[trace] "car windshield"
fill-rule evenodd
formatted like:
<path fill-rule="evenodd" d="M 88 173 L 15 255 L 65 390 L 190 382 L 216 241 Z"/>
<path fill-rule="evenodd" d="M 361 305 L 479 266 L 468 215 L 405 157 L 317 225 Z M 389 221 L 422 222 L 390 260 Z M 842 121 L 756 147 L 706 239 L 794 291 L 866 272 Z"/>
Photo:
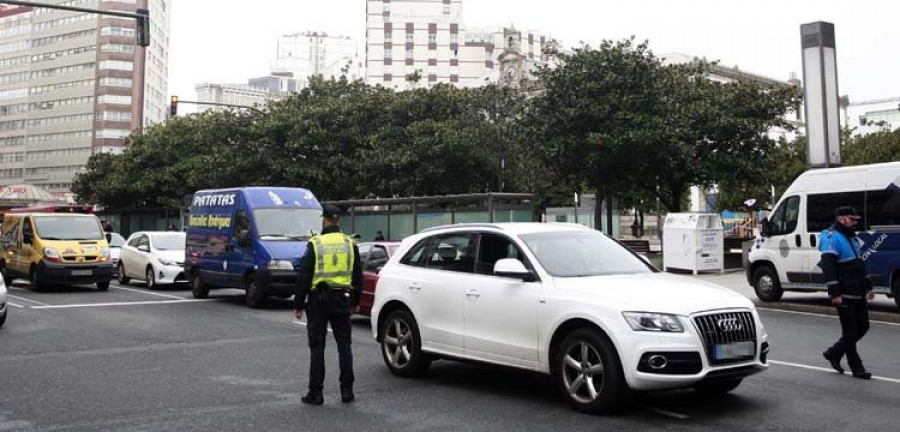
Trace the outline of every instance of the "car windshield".
<path fill-rule="evenodd" d="M 631 274 L 652 273 L 653 271 L 649 265 L 620 244 L 600 233 L 592 230 L 580 230 L 569 232 L 552 232 L 522 235 L 522 239 L 546 271 L 554 277 L 580 277 L 623 274 Z"/>
<path fill-rule="evenodd" d="M 169 250 L 184 250 L 186 243 L 186 237 L 185 233 L 168 233 L 162 234 L 152 234 L 152 244 L 155 249 L 164 251 Z"/>
<path fill-rule="evenodd" d="M 106 233 L 109 237 L 108 241 L 110 247 L 120 248 L 125 245 L 126 241 L 122 236 L 116 233 Z"/>
<path fill-rule="evenodd" d="M 95 216 L 38 216 L 34 217 L 36 227 L 36 231 L 39 237 L 45 240 L 101 240 L 105 239 L 102 229 L 99 222 Z"/>
<path fill-rule="evenodd" d="M 258 209 L 253 211 L 256 226 L 260 239 L 265 240 L 305 240 L 318 233 L 321 228 L 321 209 L 278 208 L 276 209 Z"/>

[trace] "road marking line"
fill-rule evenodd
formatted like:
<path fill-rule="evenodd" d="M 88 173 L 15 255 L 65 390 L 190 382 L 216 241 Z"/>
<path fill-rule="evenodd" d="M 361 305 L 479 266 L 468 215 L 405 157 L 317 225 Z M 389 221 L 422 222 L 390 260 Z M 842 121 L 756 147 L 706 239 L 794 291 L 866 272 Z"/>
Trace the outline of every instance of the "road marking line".
<path fill-rule="evenodd" d="M 115 302 L 105 303 L 83 304 L 54 305 L 40 306 L 31 306 L 30 309 L 53 309 L 76 308 L 96 307 L 119 306 L 159 305 L 164 304 L 173 304 L 220 301 L 220 299 L 183 299 L 181 300 L 171 300 L 131 302 Z"/>
<path fill-rule="evenodd" d="M 688 420 L 692 417 L 682 414 L 653 407 L 646 406 L 642 406 L 643 409 L 654 413 L 673 418 L 680 420 Z"/>
<path fill-rule="evenodd" d="M 186 300 L 186 298 L 177 296 L 148 291 L 137 289 L 118 286 L 111 286 L 111 288 L 116 289 L 139 293 L 143 294 L 159 296 L 160 297 L 169 298 L 179 300 Z"/>
<path fill-rule="evenodd" d="M 16 304 L 17 303 L 8 302 L 6 303 L 12 306 L 20 308 L 24 308 L 24 306 Z"/>
<path fill-rule="evenodd" d="M 36 304 L 42 306 L 50 306 L 49 304 L 29 299 L 22 297 L 16 296 L 9 294 L 8 293 L 8 297 L 23 301 L 25 301 Z"/>
<path fill-rule="evenodd" d="M 756 309 L 769 312 L 776 312 L 792 314 L 812 316 L 829 318 L 836 319 L 840 317 L 831 315 L 815 313 L 807 312 L 772 309 L 759 307 Z M 894 326 L 900 326 L 900 323 L 896 323 L 876 320 L 870 320 L 870 323 L 875 323 Z"/>
<path fill-rule="evenodd" d="M 769 360 L 770 363 L 774 364 L 787 366 L 811 370 L 826 372 L 836 374 L 835 370 L 830 368 L 807 365 L 795 363 L 781 361 L 775 360 Z M 875 376 L 873 374 L 872 379 L 877 380 L 894 383 L 896 384 L 900 384 L 900 379 L 891 378 Z"/>

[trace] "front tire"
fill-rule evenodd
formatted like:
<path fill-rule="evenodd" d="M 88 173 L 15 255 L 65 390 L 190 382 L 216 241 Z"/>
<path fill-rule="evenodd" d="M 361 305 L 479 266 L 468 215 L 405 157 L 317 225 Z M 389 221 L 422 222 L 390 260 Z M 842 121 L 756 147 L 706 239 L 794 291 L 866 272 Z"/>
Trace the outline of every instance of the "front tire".
<path fill-rule="evenodd" d="M 147 289 L 154 289 L 158 287 L 155 280 L 155 273 L 152 266 L 147 266 L 145 274 L 145 284 Z"/>
<path fill-rule="evenodd" d="M 107 282 L 97 282 L 96 285 L 98 290 L 101 291 L 106 291 L 109 289 L 110 285 L 110 281 L 105 281 Z"/>
<path fill-rule="evenodd" d="M 117 278 L 118 282 L 122 285 L 128 285 L 130 281 L 130 278 L 126 275 L 123 263 L 120 260 L 117 266 Z"/>
<path fill-rule="evenodd" d="M 702 384 L 695 386 L 695 390 L 703 394 L 714 395 L 721 395 L 730 392 L 738 387 L 741 383 L 743 379 L 731 379 L 733 380 L 721 381 L 712 383 Z"/>
<path fill-rule="evenodd" d="M 396 310 L 390 314 L 384 323 L 380 332 L 383 360 L 393 375 L 410 378 L 422 376 L 430 366 L 431 358 L 422 352 L 420 334 L 415 320 L 411 313 L 405 310 Z"/>
<path fill-rule="evenodd" d="M 266 302 L 266 294 L 259 288 L 258 284 L 256 284 L 254 275 L 251 274 L 247 276 L 245 284 L 245 301 L 248 306 L 254 309 L 264 308 Z"/>
<path fill-rule="evenodd" d="M 759 299 L 765 302 L 776 302 L 781 300 L 784 292 L 781 286 L 778 276 L 773 267 L 766 265 L 757 269 L 754 274 L 754 289 L 756 294 Z"/>
<path fill-rule="evenodd" d="M 612 342 L 597 330 L 582 328 L 568 335 L 560 345 L 555 355 L 554 371 L 559 390 L 575 409 L 582 412 L 598 414 L 612 413 L 620 409 L 627 390 L 618 354 Z"/>
<path fill-rule="evenodd" d="M 193 297 L 197 299 L 204 299 L 208 298 L 209 293 L 210 289 L 208 285 L 203 282 L 200 275 L 199 270 L 194 270 L 191 280 L 191 289 Z"/>
<path fill-rule="evenodd" d="M 6 286 L 8 287 L 12 286 L 13 280 L 14 282 L 14 277 L 11 275 L 9 269 L 3 266 L 2 270 L 2 274 L 3 280 Z"/>
<path fill-rule="evenodd" d="M 46 288 L 46 284 L 43 282 L 43 278 L 40 277 L 37 268 L 32 268 L 29 279 L 30 281 L 32 290 L 38 292 L 43 290 Z"/>
<path fill-rule="evenodd" d="M 2 328 L 5 323 L 7 318 L 8 312 L 1 316 L 0 317 L 0 328 Z"/>

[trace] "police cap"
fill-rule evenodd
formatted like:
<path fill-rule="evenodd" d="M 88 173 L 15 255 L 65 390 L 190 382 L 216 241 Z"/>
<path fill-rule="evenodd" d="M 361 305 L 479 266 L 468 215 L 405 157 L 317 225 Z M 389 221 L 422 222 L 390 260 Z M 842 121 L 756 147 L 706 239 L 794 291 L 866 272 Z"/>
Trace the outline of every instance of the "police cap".
<path fill-rule="evenodd" d="M 335 205 L 331 204 L 324 204 L 322 210 L 322 215 L 324 218 L 333 220 L 341 217 L 341 212 L 340 208 Z"/>

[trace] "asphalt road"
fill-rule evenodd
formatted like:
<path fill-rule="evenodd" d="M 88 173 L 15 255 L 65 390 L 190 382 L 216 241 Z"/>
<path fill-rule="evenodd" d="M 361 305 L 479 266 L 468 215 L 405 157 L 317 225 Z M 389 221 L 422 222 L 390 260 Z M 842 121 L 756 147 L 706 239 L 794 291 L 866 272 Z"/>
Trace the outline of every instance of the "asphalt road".
<path fill-rule="evenodd" d="M 365 318 L 354 318 L 354 345 L 357 403 L 340 404 L 334 344 L 329 340 L 325 406 L 310 407 L 299 402 L 306 389 L 308 360 L 304 326 L 292 320 L 290 303 L 282 301 L 263 311 L 244 307 L 240 290 L 214 291 L 208 301 L 194 301 L 187 290 L 169 289 L 149 292 L 137 286 L 120 287 L 114 283 L 109 292 L 69 287 L 36 294 L 20 283 L 10 290 L 10 317 L 0 332 L 0 431 L 15 430 L 219 431 L 268 430 L 394 430 L 401 431 L 470 430 L 510 431 L 531 430 L 686 430 L 895 431 L 900 417 L 896 406 L 900 405 L 900 325 L 876 322 L 860 347 L 864 359 L 878 379 L 864 381 L 830 372 L 819 353 L 838 336 L 838 321 L 832 317 L 781 311 L 760 310 L 772 344 L 772 365 L 767 372 L 747 379 L 732 395 L 707 399 L 689 390 L 636 395 L 625 412 L 604 417 L 576 413 L 555 395 L 554 383 L 542 375 L 481 365 L 436 361 L 426 378 L 415 380 L 395 378 L 386 370 Z"/>

